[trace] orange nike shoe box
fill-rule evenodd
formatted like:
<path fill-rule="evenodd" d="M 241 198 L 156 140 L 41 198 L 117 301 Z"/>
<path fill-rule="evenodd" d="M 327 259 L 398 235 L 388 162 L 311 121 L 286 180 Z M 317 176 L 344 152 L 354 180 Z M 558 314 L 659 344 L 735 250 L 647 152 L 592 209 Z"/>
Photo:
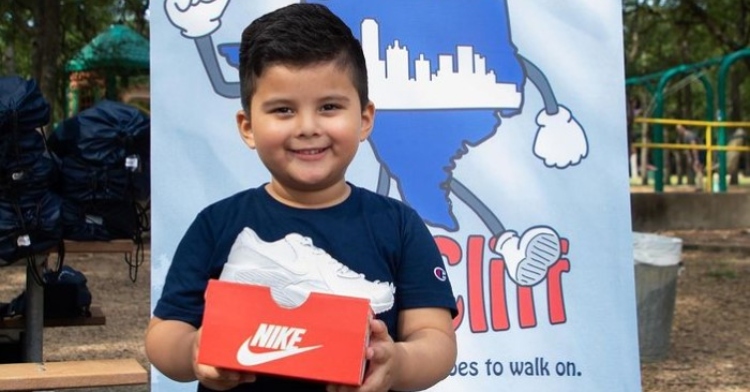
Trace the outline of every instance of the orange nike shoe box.
<path fill-rule="evenodd" d="M 269 287 L 228 282 L 212 279 L 208 283 L 198 359 L 199 363 L 221 368 L 305 379 L 327 383 L 361 386 L 364 372 L 366 348 L 369 342 L 370 330 L 369 324 L 372 317 L 369 301 L 365 299 L 318 293 L 312 293 L 303 304 L 295 308 L 280 307 L 273 299 Z"/>

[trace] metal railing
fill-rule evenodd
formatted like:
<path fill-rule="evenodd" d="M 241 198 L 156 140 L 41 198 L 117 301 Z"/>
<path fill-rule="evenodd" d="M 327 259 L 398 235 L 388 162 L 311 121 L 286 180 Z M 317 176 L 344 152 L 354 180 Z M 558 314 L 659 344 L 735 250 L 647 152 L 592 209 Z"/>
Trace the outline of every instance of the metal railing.
<path fill-rule="evenodd" d="M 713 182 L 714 162 L 714 152 L 719 153 L 719 182 L 718 191 L 726 192 L 726 164 L 725 153 L 729 151 L 750 152 L 750 146 L 744 145 L 728 145 L 722 142 L 728 139 L 724 136 L 725 128 L 744 128 L 750 130 L 750 122 L 701 121 L 676 119 L 642 118 L 635 118 L 634 123 L 645 124 L 643 135 L 649 135 L 648 124 L 656 124 L 660 130 L 662 125 L 680 125 L 704 128 L 704 136 L 705 144 L 699 145 L 679 143 L 643 142 L 635 142 L 631 144 L 634 148 L 661 150 L 706 150 L 706 190 L 717 190 Z M 661 175 L 663 168 L 657 166 L 657 173 L 654 177 L 654 190 L 660 193 L 663 189 L 663 176 Z M 718 143 L 714 143 L 715 129 L 719 135 Z M 659 158 L 657 162 L 661 163 L 663 159 Z"/>

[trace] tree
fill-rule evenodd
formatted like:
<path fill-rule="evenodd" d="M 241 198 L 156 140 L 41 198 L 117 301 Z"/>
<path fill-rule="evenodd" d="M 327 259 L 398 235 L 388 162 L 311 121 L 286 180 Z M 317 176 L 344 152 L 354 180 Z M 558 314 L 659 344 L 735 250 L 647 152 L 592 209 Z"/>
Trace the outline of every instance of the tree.
<path fill-rule="evenodd" d="M 51 110 L 54 114 L 56 100 L 52 97 L 57 97 L 60 86 L 60 56 L 62 44 L 62 35 L 60 19 L 60 0 L 36 0 L 32 11 L 35 40 L 32 49 L 32 55 L 33 63 L 32 74 L 39 83 L 42 93 L 50 103 Z"/>
<path fill-rule="evenodd" d="M 0 6 L 0 74 L 7 75 L 16 74 L 23 77 L 35 79 L 39 84 L 41 90 L 53 109 L 53 122 L 63 119 L 67 76 L 64 71 L 65 64 L 79 50 L 98 34 L 114 23 L 124 23 L 148 38 L 147 12 L 149 5 L 149 0 L 1 0 Z"/>
<path fill-rule="evenodd" d="M 627 76 L 639 76 L 666 70 L 681 64 L 693 64 L 721 57 L 747 47 L 750 43 L 750 0 L 623 0 L 623 10 L 626 70 Z M 750 109 L 750 84 L 748 80 L 750 58 L 732 66 L 728 104 L 729 119 L 740 120 Z M 702 87 L 692 88 L 691 83 L 684 84 L 683 91 L 677 95 L 678 99 L 669 101 L 665 110 L 673 117 L 700 119 L 704 118 L 706 103 Z M 708 67 L 704 71 L 715 83 L 717 67 Z M 631 94 L 637 93 L 630 89 Z"/>

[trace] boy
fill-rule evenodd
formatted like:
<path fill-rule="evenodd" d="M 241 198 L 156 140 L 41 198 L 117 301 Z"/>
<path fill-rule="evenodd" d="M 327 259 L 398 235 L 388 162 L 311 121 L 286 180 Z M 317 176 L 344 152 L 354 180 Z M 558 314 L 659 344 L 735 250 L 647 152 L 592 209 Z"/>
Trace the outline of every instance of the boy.
<path fill-rule="evenodd" d="M 455 300 L 434 240 L 416 212 L 402 203 L 347 183 L 344 175 L 359 146 L 372 131 L 375 108 L 368 98 L 366 65 L 361 47 L 347 26 L 324 6 L 312 4 L 294 4 L 262 16 L 243 31 L 240 52 L 240 76 L 242 109 L 237 114 L 238 131 L 246 144 L 257 153 L 272 175 L 268 184 L 233 195 L 204 209 L 190 226 L 177 249 L 146 337 L 146 352 L 152 364 L 169 378 L 181 381 L 200 380 L 199 390 L 276 391 L 374 391 L 426 389 L 447 376 L 455 361 L 457 347 L 451 318 L 456 314 Z M 372 333 L 367 353 L 368 367 L 362 387 L 356 388 L 229 371 L 196 363 L 204 304 L 203 296 L 208 280 L 224 275 L 225 264 L 234 268 L 241 252 L 233 249 L 251 241 L 277 246 L 310 246 L 316 256 L 324 252 L 345 265 L 336 267 L 382 288 L 382 281 L 394 285 L 392 304 L 383 307 L 371 325 Z M 284 244 L 292 238 L 308 239 L 309 243 Z M 317 262 L 314 256 L 301 262 Z M 250 258 L 238 262 L 254 263 Z"/>

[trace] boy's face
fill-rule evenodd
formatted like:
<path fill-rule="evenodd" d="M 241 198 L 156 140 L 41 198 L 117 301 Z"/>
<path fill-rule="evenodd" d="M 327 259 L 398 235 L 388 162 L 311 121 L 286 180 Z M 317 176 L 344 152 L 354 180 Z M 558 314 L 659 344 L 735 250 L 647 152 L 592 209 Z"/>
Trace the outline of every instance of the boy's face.
<path fill-rule="evenodd" d="M 273 65 L 265 69 L 262 75 L 255 82 L 255 90 L 250 103 L 249 118 L 243 110 L 237 113 L 238 126 L 243 139 L 250 148 L 256 149 L 260 158 L 273 176 L 272 186 L 281 188 L 284 193 L 296 192 L 325 191 L 344 185 L 344 175 L 358 148 L 359 143 L 368 137 L 372 129 L 374 117 L 374 106 L 369 102 L 365 108 L 361 108 L 357 92 L 352 82 L 349 71 L 343 70 L 333 61 L 300 67 L 291 67 L 284 65 Z"/>

